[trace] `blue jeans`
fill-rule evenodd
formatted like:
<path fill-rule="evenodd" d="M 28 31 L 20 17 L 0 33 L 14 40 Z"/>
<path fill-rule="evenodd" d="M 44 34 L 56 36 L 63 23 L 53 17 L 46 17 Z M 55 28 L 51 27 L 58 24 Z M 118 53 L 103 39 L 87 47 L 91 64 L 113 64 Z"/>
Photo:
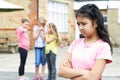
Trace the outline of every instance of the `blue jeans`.
<path fill-rule="evenodd" d="M 40 64 L 45 65 L 46 63 L 45 51 L 45 47 L 39 48 L 35 47 L 35 66 L 38 67 L 39 67 Z"/>
<path fill-rule="evenodd" d="M 46 56 L 48 67 L 48 80 L 56 80 L 56 56 L 51 50 Z"/>

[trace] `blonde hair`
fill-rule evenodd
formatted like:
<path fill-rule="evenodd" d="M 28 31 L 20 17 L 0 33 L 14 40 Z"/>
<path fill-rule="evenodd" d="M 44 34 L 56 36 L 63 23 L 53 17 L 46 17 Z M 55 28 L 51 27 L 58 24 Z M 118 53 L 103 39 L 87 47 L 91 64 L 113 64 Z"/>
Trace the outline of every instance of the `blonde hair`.
<path fill-rule="evenodd" d="M 39 18 L 37 23 L 40 24 L 44 24 L 45 26 L 46 22 L 46 19 L 42 17 Z"/>
<path fill-rule="evenodd" d="M 49 23 L 48 26 L 51 30 L 54 35 L 55 33 L 55 35 L 57 38 L 56 42 L 59 43 L 59 38 L 56 26 L 54 23 Z"/>

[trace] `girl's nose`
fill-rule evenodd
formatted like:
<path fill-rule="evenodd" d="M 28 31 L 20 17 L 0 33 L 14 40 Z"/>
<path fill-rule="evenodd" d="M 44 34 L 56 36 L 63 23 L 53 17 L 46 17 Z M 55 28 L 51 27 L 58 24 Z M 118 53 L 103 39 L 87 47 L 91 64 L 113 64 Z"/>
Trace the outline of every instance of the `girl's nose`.
<path fill-rule="evenodd" d="M 79 29 L 83 29 L 84 27 L 80 25 L 78 27 Z"/>

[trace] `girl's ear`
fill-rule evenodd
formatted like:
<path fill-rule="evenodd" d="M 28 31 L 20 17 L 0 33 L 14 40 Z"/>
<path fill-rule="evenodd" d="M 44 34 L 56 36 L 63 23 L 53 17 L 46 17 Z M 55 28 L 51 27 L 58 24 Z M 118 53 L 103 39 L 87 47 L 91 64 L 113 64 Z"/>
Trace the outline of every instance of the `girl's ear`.
<path fill-rule="evenodd" d="M 94 21 L 94 26 L 95 28 L 99 26 L 98 25 L 97 20 Z"/>

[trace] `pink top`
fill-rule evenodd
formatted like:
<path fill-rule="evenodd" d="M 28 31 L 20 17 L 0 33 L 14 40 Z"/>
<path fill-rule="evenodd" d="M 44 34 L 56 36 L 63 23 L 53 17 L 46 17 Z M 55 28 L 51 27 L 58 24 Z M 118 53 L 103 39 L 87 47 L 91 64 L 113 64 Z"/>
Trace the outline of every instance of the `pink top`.
<path fill-rule="evenodd" d="M 68 51 L 70 53 L 72 53 L 72 67 L 75 69 L 80 69 L 91 70 L 93 67 L 95 63 L 96 59 L 105 59 L 107 63 L 108 63 L 112 62 L 112 58 L 109 44 L 103 41 L 104 40 L 99 40 L 91 44 L 85 44 L 84 42 L 84 38 L 76 40 L 74 40 L 70 47 Z"/>
<path fill-rule="evenodd" d="M 17 27 L 16 33 L 18 37 L 18 46 L 27 50 L 29 49 L 29 39 L 27 33 L 27 32 L 23 27 L 19 27 L 18 29 Z"/>

